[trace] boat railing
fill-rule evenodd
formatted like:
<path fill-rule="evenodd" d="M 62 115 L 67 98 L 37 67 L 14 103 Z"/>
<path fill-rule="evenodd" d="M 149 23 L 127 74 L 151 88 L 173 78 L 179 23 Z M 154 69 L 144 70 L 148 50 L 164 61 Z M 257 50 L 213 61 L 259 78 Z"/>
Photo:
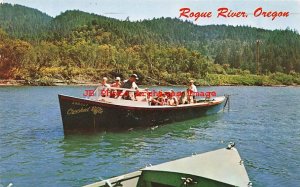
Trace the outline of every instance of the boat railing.
<path fill-rule="evenodd" d="M 137 171 L 130 173 L 117 177 L 116 177 L 109 179 L 103 180 L 99 182 L 96 182 L 96 183 L 84 186 L 85 187 L 104 187 L 123 186 L 123 184 L 127 182 L 127 181 L 136 180 L 136 184 L 138 180 L 138 179 L 141 175 L 142 172 L 140 170 L 138 171 Z M 125 186 L 127 186 L 126 183 Z"/>

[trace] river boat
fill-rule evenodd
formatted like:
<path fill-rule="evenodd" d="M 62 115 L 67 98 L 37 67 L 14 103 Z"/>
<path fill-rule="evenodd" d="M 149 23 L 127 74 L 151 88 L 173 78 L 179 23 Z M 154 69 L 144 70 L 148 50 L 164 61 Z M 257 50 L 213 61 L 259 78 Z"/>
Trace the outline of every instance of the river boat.
<path fill-rule="evenodd" d="M 93 96 L 81 98 L 65 95 L 58 95 L 60 105 L 61 115 L 64 131 L 66 133 L 90 131 L 104 131 L 125 130 L 135 128 L 159 126 L 158 125 L 182 121 L 200 117 L 206 115 L 214 114 L 222 110 L 228 102 L 229 97 L 225 96 L 197 99 L 193 104 L 182 104 L 175 106 L 170 106 L 166 105 L 160 106 L 153 106 L 149 104 L 149 102 L 145 96 L 139 96 L 137 100 L 127 100 L 120 98 L 114 98 L 101 96 L 97 90 Z M 135 92 L 136 90 L 117 88 L 113 88 L 116 90 L 120 90 L 124 92 Z"/>

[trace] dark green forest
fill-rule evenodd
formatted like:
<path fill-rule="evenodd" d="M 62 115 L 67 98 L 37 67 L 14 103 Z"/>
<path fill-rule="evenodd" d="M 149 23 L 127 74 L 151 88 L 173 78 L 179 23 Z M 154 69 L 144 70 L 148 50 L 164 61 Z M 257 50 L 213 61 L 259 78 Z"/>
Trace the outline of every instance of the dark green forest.
<path fill-rule="evenodd" d="M 98 82 L 104 76 L 111 78 L 118 76 L 125 78 L 132 73 L 136 73 L 140 76 L 139 84 L 184 84 L 191 78 L 195 79 L 197 84 L 204 85 L 290 85 L 300 85 L 300 36 L 298 32 L 290 29 L 273 31 L 244 26 L 233 26 L 219 25 L 199 26 L 192 23 L 174 18 L 162 18 L 138 21 L 123 21 L 98 15 L 86 13 L 78 10 L 67 11 L 54 18 L 35 9 L 18 5 L 0 4 L 0 79 L 24 80 L 28 83 L 43 85 L 50 85 L 60 81 L 67 83 L 89 82 Z"/>

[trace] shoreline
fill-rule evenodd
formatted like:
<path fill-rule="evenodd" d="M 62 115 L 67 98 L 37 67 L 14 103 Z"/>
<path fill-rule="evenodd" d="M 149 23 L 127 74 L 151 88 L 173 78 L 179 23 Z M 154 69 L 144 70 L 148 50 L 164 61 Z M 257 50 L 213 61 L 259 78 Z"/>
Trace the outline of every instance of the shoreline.
<path fill-rule="evenodd" d="M 62 81 L 54 82 L 50 85 L 39 84 L 39 82 L 31 82 L 24 80 L 17 80 L 10 79 L 6 80 L 0 80 L 0 87 L 8 87 L 12 86 L 16 87 L 20 86 L 96 86 L 100 84 L 100 81 L 99 83 L 95 82 L 91 82 L 87 81 L 88 82 L 66 81 Z M 197 86 L 207 87 L 222 86 L 245 86 L 250 87 L 254 86 L 263 87 L 300 87 L 300 85 L 295 84 L 291 85 L 278 84 L 270 85 L 255 85 L 235 84 L 223 84 L 219 85 L 195 84 Z M 163 84 L 159 85 L 155 84 L 140 84 L 140 86 L 187 86 L 183 84 Z"/>

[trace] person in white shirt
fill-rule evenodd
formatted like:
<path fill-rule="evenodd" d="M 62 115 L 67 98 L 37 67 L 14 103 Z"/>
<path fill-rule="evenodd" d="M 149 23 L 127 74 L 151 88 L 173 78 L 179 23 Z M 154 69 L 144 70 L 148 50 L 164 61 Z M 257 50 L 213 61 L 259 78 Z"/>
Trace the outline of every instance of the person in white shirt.
<path fill-rule="evenodd" d="M 110 87 L 110 86 L 107 82 L 108 78 L 107 80 L 107 77 L 103 77 L 102 81 L 99 87 L 98 88 L 99 92 L 100 91 L 102 97 L 104 97 L 108 95 L 108 91 Z"/>
<path fill-rule="evenodd" d="M 190 103 L 195 103 L 196 101 L 195 95 L 197 91 L 196 85 L 195 87 L 194 82 L 194 80 L 190 80 L 189 82 L 188 93 L 189 91 L 188 96 L 188 100 L 190 100 Z"/>
<path fill-rule="evenodd" d="M 190 89 L 193 93 L 197 92 L 197 89 L 195 85 L 194 84 L 194 80 L 190 80 L 189 85 L 189 91 Z"/>
<path fill-rule="evenodd" d="M 138 76 L 136 74 L 132 74 L 129 79 L 124 81 L 122 87 L 122 88 L 133 89 L 138 90 L 138 85 L 137 87 L 136 81 L 138 80 Z M 127 91 L 123 94 L 122 98 L 128 100 L 136 100 L 136 97 L 134 93 L 133 92 L 129 92 Z"/>

